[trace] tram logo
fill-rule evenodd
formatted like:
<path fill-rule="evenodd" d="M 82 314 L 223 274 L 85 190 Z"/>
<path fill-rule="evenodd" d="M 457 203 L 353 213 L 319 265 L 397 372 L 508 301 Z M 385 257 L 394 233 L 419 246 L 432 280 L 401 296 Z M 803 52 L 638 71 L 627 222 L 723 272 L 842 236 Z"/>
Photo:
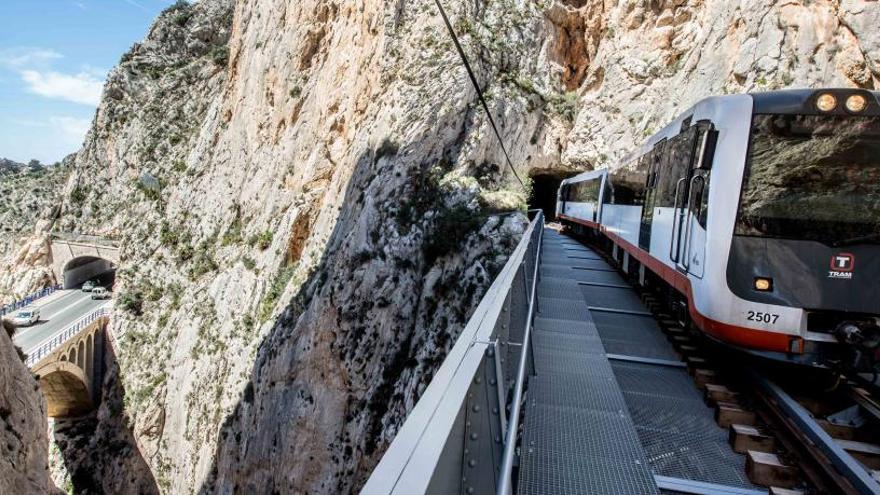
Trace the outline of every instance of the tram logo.
<path fill-rule="evenodd" d="M 829 278 L 850 279 L 852 278 L 855 262 L 855 256 L 849 253 L 841 253 L 836 255 L 832 256 L 829 274 Z"/>

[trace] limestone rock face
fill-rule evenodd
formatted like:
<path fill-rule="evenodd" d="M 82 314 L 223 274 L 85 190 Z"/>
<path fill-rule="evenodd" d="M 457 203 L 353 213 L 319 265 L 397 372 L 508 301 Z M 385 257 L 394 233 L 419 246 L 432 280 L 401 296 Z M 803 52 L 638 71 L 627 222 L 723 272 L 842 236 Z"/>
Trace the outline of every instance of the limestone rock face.
<path fill-rule="evenodd" d="M 7 160 L 0 160 L 0 306 L 19 300 L 32 293 L 55 282 L 49 266 L 51 261 L 48 240 L 53 220 L 60 202 L 60 190 L 69 170 L 68 161 L 49 166 L 41 165 L 11 165 Z"/>
<path fill-rule="evenodd" d="M 55 490 L 54 484 L 50 482 L 47 464 L 47 454 L 48 444 L 46 422 L 46 404 L 34 377 L 23 363 L 9 336 L 5 330 L 0 327 L 0 493 L 48 493 Z"/>
<path fill-rule="evenodd" d="M 148 486 L 164 493 L 343 493 L 355 491 L 367 478 L 524 230 L 526 194 L 509 169 L 431 0 L 350 2 L 342 0 L 205 0 L 168 9 L 111 73 L 92 128 L 64 186 L 56 230 L 111 236 L 122 240 L 113 331 L 116 340 L 117 398 L 101 406 L 83 441 L 72 427 L 63 433 L 65 455 L 52 457 L 59 472 L 65 458 L 103 487 Z M 610 164 L 702 96 L 787 87 L 828 85 L 874 87 L 880 80 L 878 2 L 674 0 L 613 2 L 596 0 L 498 1 L 443 0 L 476 71 L 519 176 L 562 175 Z M 82 456 L 82 444 L 98 450 L 107 442 L 137 454 L 151 475 L 126 485 L 117 483 L 121 470 L 108 455 Z"/>
<path fill-rule="evenodd" d="M 563 2 L 571 17 L 577 11 L 588 23 L 597 16 L 605 20 L 602 25 L 592 21 L 601 31 L 602 40 L 597 44 L 580 91 L 578 118 L 562 155 L 565 161 L 586 162 L 594 166 L 610 165 L 699 99 L 712 95 L 764 91 L 783 88 L 850 87 L 876 88 L 880 82 L 880 65 L 878 59 L 880 36 L 874 28 L 880 12 L 880 3 L 854 0 L 841 2 L 787 0 L 782 2 L 701 0 L 665 0 L 649 2 Z"/>

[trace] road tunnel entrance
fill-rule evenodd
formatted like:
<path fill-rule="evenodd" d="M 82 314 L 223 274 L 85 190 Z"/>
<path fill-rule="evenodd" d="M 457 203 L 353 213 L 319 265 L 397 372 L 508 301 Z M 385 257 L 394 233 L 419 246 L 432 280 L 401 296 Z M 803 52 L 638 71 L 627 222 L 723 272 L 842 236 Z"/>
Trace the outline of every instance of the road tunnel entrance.
<path fill-rule="evenodd" d="M 110 261 L 102 258 L 90 256 L 82 256 L 73 259 L 64 266 L 62 277 L 64 289 L 76 289 L 81 288 L 84 283 L 88 281 L 93 281 L 98 285 L 111 289 L 115 281 L 115 265 Z"/>
<path fill-rule="evenodd" d="M 570 174 L 550 173 L 531 175 L 532 185 L 532 191 L 529 200 L 529 209 L 539 209 L 543 210 L 546 220 L 551 221 L 556 219 L 556 203 L 558 190 L 562 181 Z"/>

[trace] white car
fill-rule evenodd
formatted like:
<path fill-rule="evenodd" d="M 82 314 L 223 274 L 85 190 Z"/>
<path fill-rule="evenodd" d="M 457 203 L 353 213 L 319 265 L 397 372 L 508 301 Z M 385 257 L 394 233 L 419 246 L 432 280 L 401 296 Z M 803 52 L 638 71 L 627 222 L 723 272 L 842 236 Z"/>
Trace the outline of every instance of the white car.
<path fill-rule="evenodd" d="M 32 326 L 40 320 L 40 313 L 38 309 L 26 309 L 18 311 L 10 320 L 14 324 L 19 327 Z"/>
<path fill-rule="evenodd" d="M 91 298 L 93 300 L 103 300 L 110 299 L 112 296 L 111 292 L 102 287 L 98 287 L 94 289 L 93 288 Z"/>

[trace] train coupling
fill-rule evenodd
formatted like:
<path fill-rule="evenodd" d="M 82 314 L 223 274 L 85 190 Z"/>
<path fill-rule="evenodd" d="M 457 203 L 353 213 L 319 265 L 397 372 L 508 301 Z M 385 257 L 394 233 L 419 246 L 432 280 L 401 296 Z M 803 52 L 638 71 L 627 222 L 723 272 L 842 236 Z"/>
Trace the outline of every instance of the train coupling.
<path fill-rule="evenodd" d="M 877 352 L 880 347 L 880 328 L 875 321 L 844 321 L 837 325 L 833 332 L 834 337 L 847 348 L 849 365 L 856 370 L 872 370 L 877 360 Z"/>

